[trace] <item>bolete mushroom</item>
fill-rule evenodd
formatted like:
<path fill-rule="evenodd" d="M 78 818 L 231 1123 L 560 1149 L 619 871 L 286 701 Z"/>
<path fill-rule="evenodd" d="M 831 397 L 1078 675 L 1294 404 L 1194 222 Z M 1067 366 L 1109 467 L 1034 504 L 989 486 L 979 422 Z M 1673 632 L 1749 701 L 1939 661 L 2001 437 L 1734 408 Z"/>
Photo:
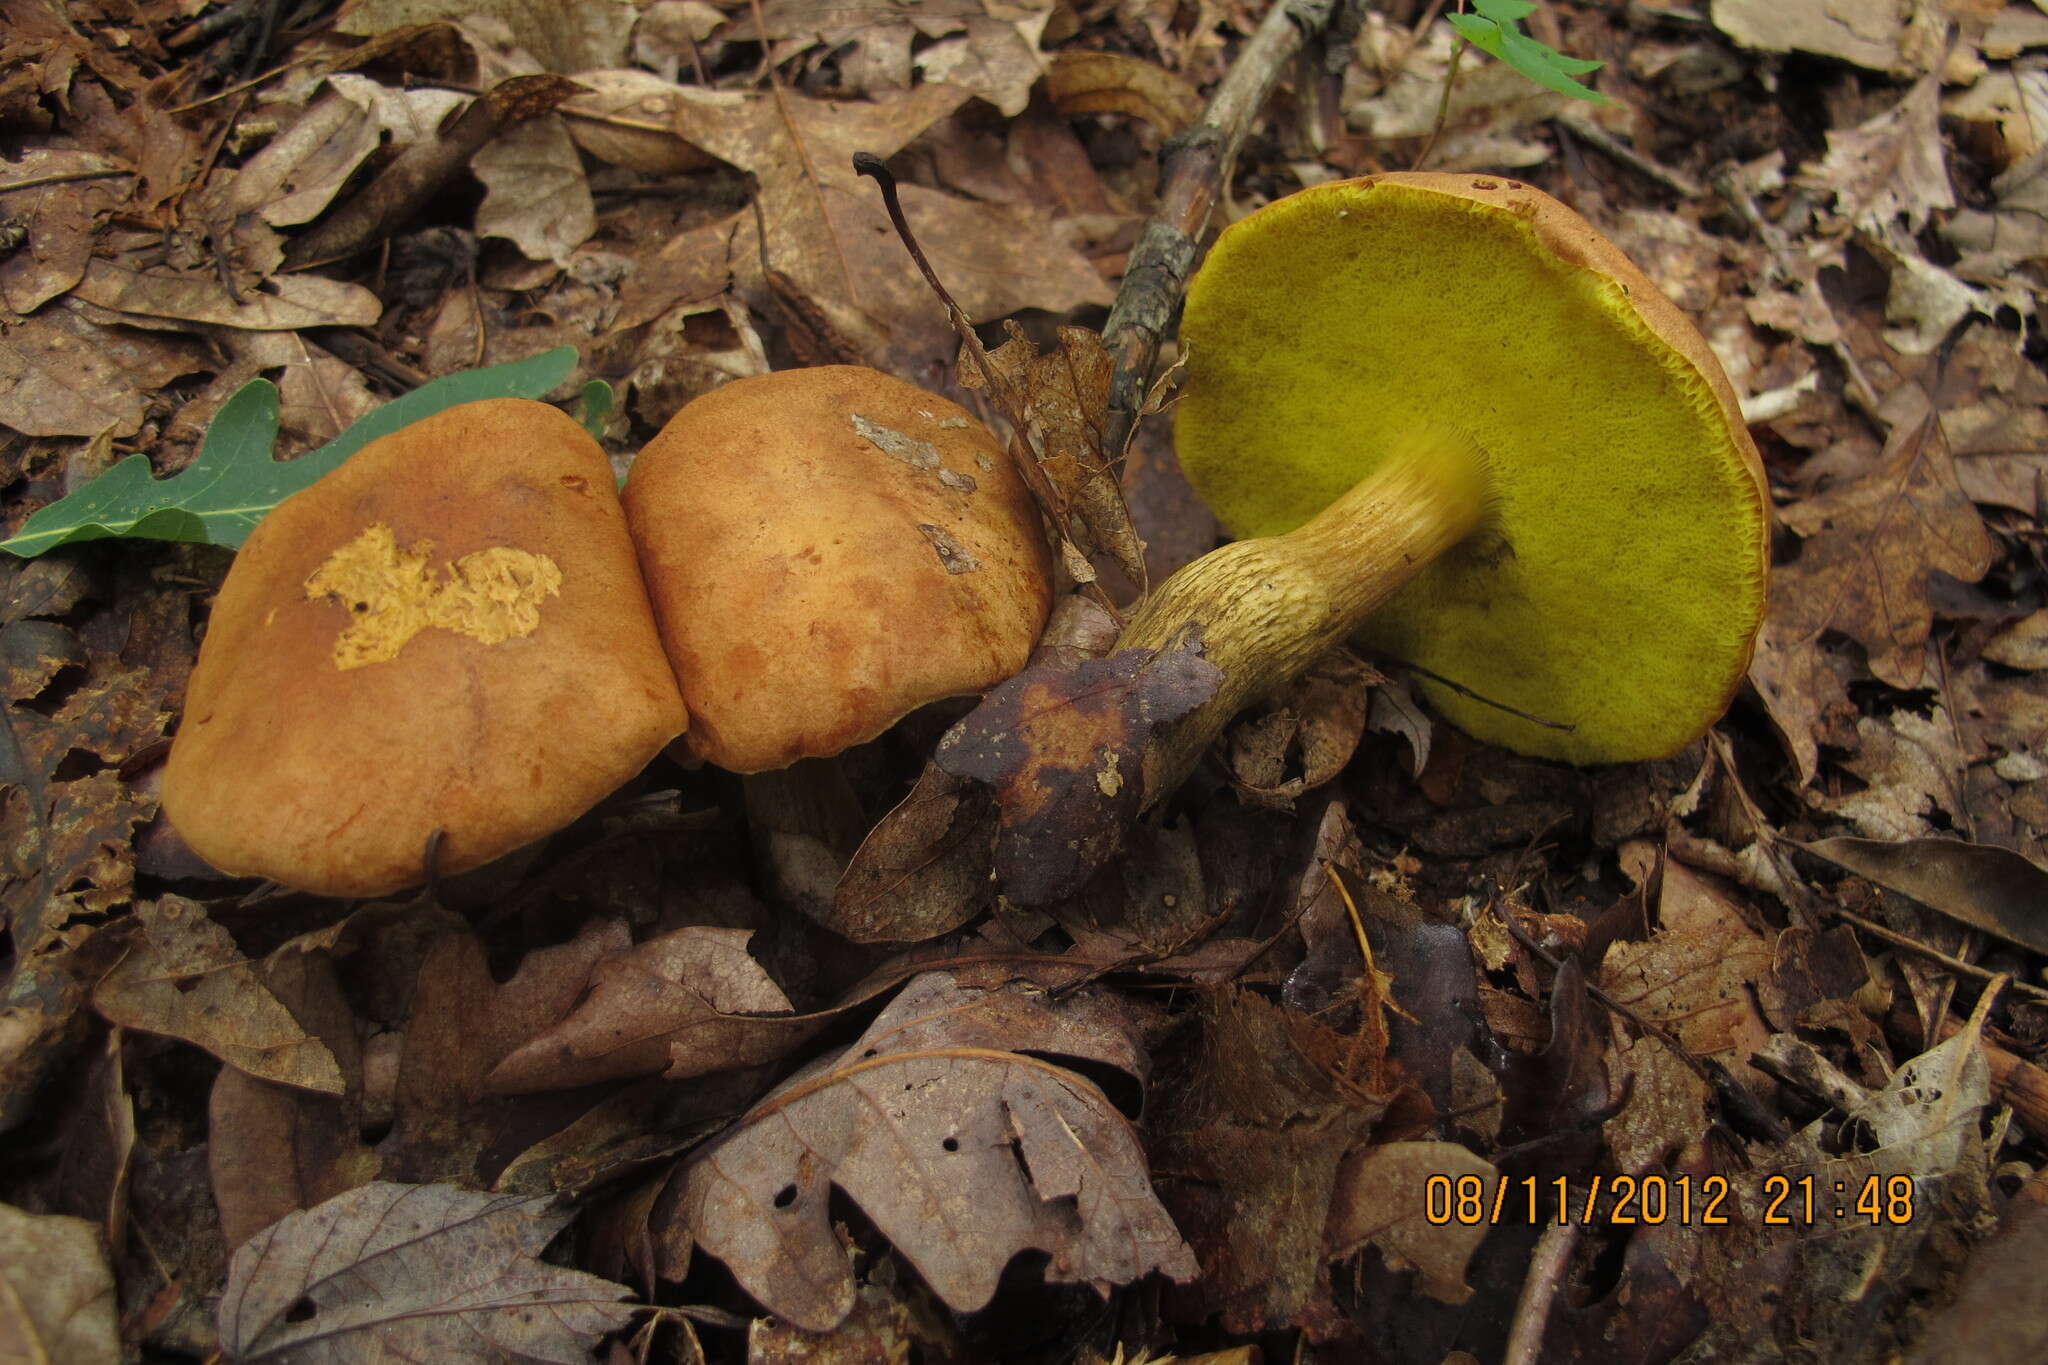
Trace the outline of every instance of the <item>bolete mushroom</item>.
<path fill-rule="evenodd" d="M 561 828 L 634 775 L 686 725 L 686 714 L 664 657 L 605 453 L 577 423 L 547 404 L 511 398 L 460 404 L 369 443 L 336 469 L 268 514 L 238 554 L 217 597 L 162 783 L 163 810 L 185 841 L 214 867 L 328 895 L 379 896 L 421 880 L 428 840 L 439 832 L 438 870 L 473 868 Z"/>
<path fill-rule="evenodd" d="M 691 754 L 734 772 L 757 773 L 832 755 L 874 737 L 907 713 L 933 700 L 980 691 L 1022 668 L 1050 610 L 1052 566 L 1036 507 L 1006 452 L 982 424 L 958 405 L 870 368 L 826 365 L 735 380 L 685 405 L 637 457 L 622 497 L 660 629 L 692 720 L 682 744 Z"/>
<path fill-rule="evenodd" d="M 1119 646 L 1160 647 L 1192 631 L 1227 679 L 1214 699 L 1160 739 L 1147 766 L 1147 802 L 1176 786 L 1231 715 L 1347 637 L 1417 667 L 1424 696 L 1462 730 L 1525 753 L 1583 764 L 1668 756 L 1720 717 L 1744 676 L 1765 605 L 1769 528 L 1764 474 L 1730 386 L 1701 335 L 1657 287 L 1581 217 L 1539 190 L 1496 176 L 1409 173 L 1329 183 L 1281 199 L 1222 232 L 1189 290 L 1180 334 L 1188 376 L 1175 427 L 1179 461 L 1197 491 L 1240 540 L 1189 565 L 1162 585 L 1131 621 Z"/>

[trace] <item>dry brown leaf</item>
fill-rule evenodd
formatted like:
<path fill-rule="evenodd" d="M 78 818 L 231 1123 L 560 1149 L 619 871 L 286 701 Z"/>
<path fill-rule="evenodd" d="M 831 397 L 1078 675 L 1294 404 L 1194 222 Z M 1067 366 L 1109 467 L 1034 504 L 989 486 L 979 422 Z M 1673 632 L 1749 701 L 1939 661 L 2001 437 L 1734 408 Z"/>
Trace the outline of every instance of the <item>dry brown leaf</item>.
<path fill-rule="evenodd" d="M 420 962 L 404 1024 L 392 1130 L 378 1148 L 385 1175 L 408 1180 L 431 1178 L 477 1182 L 484 1153 L 517 1142 L 516 1152 L 573 1115 L 580 1106 L 554 1097 L 502 1098 L 487 1096 L 483 1083 L 494 1067 L 522 1042 L 567 1016 L 583 991 L 595 962 L 627 945 L 625 926 L 614 920 L 596 920 L 570 942 L 528 953 L 511 979 L 501 985 L 492 979 L 481 944 L 465 930 L 436 937 Z"/>
<path fill-rule="evenodd" d="M 208 1165 L 226 1246 L 231 1249 L 278 1219 L 374 1179 L 379 1173 L 379 1159 L 363 1144 L 365 1083 L 360 1024 L 342 992 L 330 951 L 293 943 L 274 951 L 258 969 L 265 984 L 334 1055 L 347 1089 L 341 1094 L 320 1094 L 256 1079 L 233 1067 L 223 1068 L 215 1080 L 208 1104 Z"/>
<path fill-rule="evenodd" d="M 339 71 L 326 77 L 324 90 L 302 114 L 231 175 L 211 186 L 198 205 L 217 233 L 226 231 L 243 214 L 253 214 L 272 227 L 296 226 L 318 217 L 361 166 L 383 147 L 395 152 L 435 135 L 441 121 L 465 100 L 459 92 L 440 88 L 393 89 L 361 75 Z"/>
<path fill-rule="evenodd" d="M 1085 556 L 1107 555 L 1141 593 L 1148 582 L 1144 552 L 1115 471 L 1122 454 L 1103 447 L 1113 363 L 1098 334 L 1082 327 L 1060 327 L 1056 346 L 1043 355 L 1014 322 L 1007 322 L 1008 341 L 979 359 L 963 360 L 959 371 L 963 387 L 990 390 L 990 397 L 1022 439 L 1044 479 L 1044 488 L 1031 481 L 1042 502 L 1050 492 L 1050 505 L 1043 507 L 1048 522 Z M 1065 565 L 1077 580 L 1092 581 L 1094 572 L 1068 552 Z M 996 374 L 992 384 L 982 371 L 982 359 Z"/>
<path fill-rule="evenodd" d="M 96 258 L 87 268 L 74 296 L 118 313 L 265 331 L 294 330 L 313 327 L 374 325 L 383 310 L 377 296 L 361 286 L 309 274 L 281 275 L 266 281 L 260 291 L 235 299 L 213 273 L 182 275 L 139 270 Z"/>
<path fill-rule="evenodd" d="M 863 1283 L 851 1314 L 835 1329 L 822 1335 L 769 1318 L 756 1319 L 748 1328 L 747 1365 L 863 1365 L 969 1365 L 974 1359 L 949 1321 L 930 1312 L 899 1287 Z"/>
<path fill-rule="evenodd" d="M 1599 982 L 1618 1003 L 1669 1030 L 1693 1055 L 1721 1062 L 1753 1088 L 1769 1089 L 1770 1080 L 1751 1066 L 1748 1059 L 1775 1031 L 1756 1007 L 1755 986 L 1772 978 L 1773 946 L 1757 934 L 1712 883 L 1676 862 L 1666 861 L 1657 912 L 1662 926 L 1645 943 L 1614 942 L 1599 967 Z"/>
<path fill-rule="evenodd" d="M 1909 711 L 1894 711 L 1884 718 L 1864 717 L 1857 722 L 1859 753 L 1845 765 L 1866 783 L 1865 789 L 1838 796 L 1811 796 L 1813 804 L 1849 821 L 1862 835 L 1879 840 L 1909 839 L 1937 833 L 1936 811 L 1950 828 L 1967 827 L 1969 811 L 1965 796 L 1965 761 L 1947 711 L 1937 707 L 1929 717 Z"/>
<path fill-rule="evenodd" d="M 1054 54 L 1047 74 L 1049 95 L 1061 116 L 1110 113 L 1143 119 L 1164 136 L 1172 136 L 1201 117 L 1204 102 L 1199 91 L 1186 80 L 1150 62 L 1121 53 L 1072 50 Z"/>
<path fill-rule="evenodd" d="M 928 84 L 890 102 L 870 104 L 814 100 L 789 92 L 741 95 L 705 91 L 683 107 L 674 126 L 683 139 L 755 175 L 767 234 L 767 265 L 787 278 L 870 363 L 928 387 L 940 385 L 956 351 L 947 320 L 891 229 L 879 198 L 850 168 L 853 151 L 891 156 L 966 100 L 968 91 Z M 980 321 L 1031 307 L 1057 311 L 1110 300 L 1108 287 L 1087 259 L 1065 244 L 1043 212 L 1031 207 L 982 204 L 910 184 L 901 188 L 905 212 L 927 254 L 970 319 Z M 712 259 L 752 289 L 764 289 L 753 210 L 747 210 L 672 241 L 662 255 Z M 620 327 L 648 320 L 679 300 L 665 289 L 630 285 L 622 294 Z"/>
<path fill-rule="evenodd" d="M 478 236 L 508 238 L 527 258 L 566 267 L 572 251 L 595 234 L 597 223 L 594 203 L 576 146 L 562 118 L 545 114 L 505 129 L 471 157 L 470 171 L 487 189 L 476 214 L 475 227 Z"/>
<path fill-rule="evenodd" d="M 808 1330 L 827 1331 L 845 1319 L 855 1304 L 855 1283 L 829 1214 L 830 1192 L 835 1185 L 854 1201 L 948 1306 L 965 1313 L 986 1305 L 1011 1257 L 1034 1248 L 1048 1253 L 1047 1280 L 1109 1288 L 1156 1270 L 1181 1280 L 1195 1272 L 1192 1257 L 1153 1196 L 1140 1146 L 1126 1119 L 1092 1082 L 1035 1054 L 1073 1055 L 1128 1069 L 1142 1054 L 1106 1008 L 1017 993 L 969 991 L 937 972 L 915 978 L 852 1046 L 807 1068 L 754 1106 L 729 1135 L 690 1164 L 679 1208 L 696 1246 L 724 1261 L 743 1286 L 772 1312 Z"/>
<path fill-rule="evenodd" d="M 338 32 L 367 38 L 440 20 L 463 21 L 483 19 L 504 24 L 514 43 L 549 71 L 560 73 L 620 65 L 637 7 L 615 3 L 564 6 L 545 0 L 352 0 L 334 24 Z"/>
<path fill-rule="evenodd" d="M 1272 709 L 1250 720 L 1241 720 L 1228 735 L 1227 748 L 1234 784 L 1246 801 L 1276 809 L 1290 809 L 1297 798 L 1333 780 L 1351 759 L 1365 730 L 1369 702 L 1385 679 L 1377 670 L 1342 651 L 1322 657 L 1268 700 Z M 1420 744 L 1426 756 L 1427 739 Z"/>
<path fill-rule="evenodd" d="M 2012 668 L 2031 670 L 2048 669 L 2048 608 L 2033 613 L 1999 632 L 1986 642 L 1981 652 L 1983 657 Z"/>
<path fill-rule="evenodd" d="M 929 764 L 909 794 L 874 826 L 849 861 L 835 891 L 826 926 L 856 942 L 921 942 L 955 930 L 988 908 L 996 894 L 988 876 L 995 833 L 995 811 L 986 788 Z"/>
<path fill-rule="evenodd" d="M 577 146 L 597 159 L 648 175 L 672 175 L 707 169 L 716 163 L 712 158 L 677 135 L 672 125 L 678 109 L 689 97 L 675 82 L 643 69 L 578 71 L 573 79 L 588 92 L 566 100 L 557 108 Z"/>
<path fill-rule="evenodd" d="M 1838 837 L 1798 845 L 1858 875 L 1897 891 L 1956 920 L 2048 955 L 2048 919 L 2042 912 L 2048 905 L 2048 870 L 2009 850 L 1951 839 L 1927 838 L 1890 842 Z"/>
<path fill-rule="evenodd" d="M 235 1253 L 218 1313 L 222 1345 L 239 1362 L 279 1361 L 300 1365 L 393 1365 L 430 1360 L 439 1365 L 492 1365 L 510 1359 L 570 1362 L 585 1360 L 598 1337 L 626 1326 L 634 1310 L 619 1303 L 631 1291 L 592 1275 L 543 1263 L 539 1257 L 573 1215 L 551 1208 L 552 1198 L 491 1195 L 443 1185 L 412 1186 L 377 1181 L 285 1218 L 257 1235 Z"/>
<path fill-rule="evenodd" d="M 125 1027 L 168 1035 L 194 1044 L 257 1078 L 330 1094 L 340 1094 L 345 1086 L 334 1055 L 317 1039 L 309 1036 L 260 978 L 255 964 L 242 954 L 227 931 L 212 921 L 199 903 L 174 895 L 137 906 L 134 917 L 140 931 L 133 948 L 94 990 L 93 1003 L 103 1016 Z"/>
<path fill-rule="evenodd" d="M 1934 611 L 1928 596 L 1928 575 L 1936 569 L 1969 583 L 1980 580 L 1992 564 L 1996 549 L 1971 501 L 1958 484 L 1954 466 L 1921 391 L 1905 384 L 1886 400 L 1895 424 L 1880 468 L 1780 510 L 1781 523 L 1803 538 L 1799 559 L 1775 570 L 1768 625 L 1778 639 L 1793 649 L 1831 628 L 1849 634 L 1866 648 L 1870 670 L 1882 680 L 1901 688 L 1920 687 Z"/>
<path fill-rule="evenodd" d="M 1243 1333 L 1301 1327 L 1318 1337 L 1332 1312 L 1323 1236 L 1341 1163 L 1381 1110 L 1380 1102 L 1339 1076 L 1349 1042 L 1307 1015 L 1272 1003 L 1242 987 L 1230 986 L 1203 996 L 1202 1043 L 1189 1081 L 1170 1095 L 1159 1164 L 1176 1175 L 1165 1194 L 1201 1257 L 1200 1285 L 1175 1296 L 1198 1320 L 1220 1311 L 1226 1328 Z"/>
<path fill-rule="evenodd" d="M 1430 1213 L 1431 1184 L 1441 1178 L 1454 1192 L 1465 1177 L 1472 1177 L 1489 1191 L 1500 1177 L 1494 1165 L 1454 1142 L 1417 1141 L 1388 1143 L 1355 1149 L 1345 1160 L 1337 1176 L 1325 1239 L 1326 1254 L 1334 1260 L 1353 1255 L 1369 1244 L 1377 1247 L 1390 1270 L 1416 1269 L 1422 1291 L 1444 1303 L 1462 1304 L 1473 1292 L 1464 1281 L 1465 1267 L 1488 1230 L 1483 1220 L 1444 1220 Z"/>
<path fill-rule="evenodd" d="M 1055 7 L 1049 0 L 1024 0 L 998 5 L 961 5 L 942 0 L 893 0 L 887 4 L 818 5 L 812 0 L 766 0 L 761 9 L 767 33 L 783 58 L 817 44 L 840 50 L 837 59 L 848 86 L 872 96 L 910 87 L 913 67 L 923 72 L 928 82 L 952 84 L 980 96 L 1009 117 L 1022 113 L 1042 68 L 1037 46 Z M 940 39 L 912 56 L 913 42 L 919 38 Z M 749 38 L 758 32 L 748 20 L 734 37 Z"/>
<path fill-rule="evenodd" d="M 1828 153 L 1819 164 L 1800 178 L 1806 183 L 1834 194 L 1836 211 L 1848 221 L 1873 232 L 1883 232 L 1901 218 L 1909 231 L 1918 232 L 1936 212 L 1956 207 L 1946 171 L 1947 154 L 1939 128 L 1939 81 L 1930 75 L 1917 83 L 1892 107 L 1848 131 L 1828 132 Z"/>
<path fill-rule="evenodd" d="M 773 1060 L 804 1041 L 813 1025 L 796 1019 L 785 996 L 746 949 L 752 930 L 687 926 L 599 959 L 591 968 L 588 985 L 572 1012 L 511 1052 L 485 1077 L 484 1088 L 499 1095 L 570 1088 L 608 1080 L 667 1072 L 676 1079 Z"/>
<path fill-rule="evenodd" d="M 178 376 L 209 367 L 199 343 L 187 338 L 100 326 L 62 300 L 12 324 L 0 336 L 0 423 L 30 436 L 132 436 L 141 427 L 150 397 Z"/>
<path fill-rule="evenodd" d="M 0 256 L 0 302 L 17 314 L 26 316 L 78 283 L 91 256 L 99 221 L 114 211 L 126 197 L 126 178 L 116 173 L 104 179 L 57 181 L 5 193 L 6 212 L 26 230 L 27 240 L 18 250 Z M 100 153 L 74 149 L 30 148 L 0 169 L 0 193 L 12 183 L 102 171 L 119 172 L 118 164 Z"/>
<path fill-rule="evenodd" d="M 1808 52 L 1835 58 L 1875 71 L 1901 73 L 1929 69 L 1941 56 L 1934 28 L 1939 10 L 1903 5 L 1839 5 L 1830 0 L 1717 0 L 1712 7 L 1712 23 L 1740 46 L 1772 52 Z"/>
<path fill-rule="evenodd" d="M 0 1359 L 25 1365 L 113 1365 L 124 1358 L 117 1321 L 115 1284 L 94 1224 L 81 1219 L 57 1215 L 34 1215 L 0 1203 Z"/>

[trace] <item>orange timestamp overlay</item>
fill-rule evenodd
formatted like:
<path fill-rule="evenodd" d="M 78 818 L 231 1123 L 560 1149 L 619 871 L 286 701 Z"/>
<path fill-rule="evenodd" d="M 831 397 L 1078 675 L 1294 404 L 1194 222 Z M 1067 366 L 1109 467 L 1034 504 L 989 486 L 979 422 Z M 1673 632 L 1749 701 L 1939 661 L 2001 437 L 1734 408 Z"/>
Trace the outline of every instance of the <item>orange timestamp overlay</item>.
<path fill-rule="evenodd" d="M 1656 1174 L 1550 1178 L 1436 1174 L 1424 1181 L 1424 1215 L 1430 1225 L 1487 1226 L 1502 1224 L 1573 1223 L 1608 1226 L 1677 1224 L 1707 1227 L 1752 1221 L 1741 1216 L 1743 1202 L 1727 1177 Z M 1863 1174 L 1840 1180 L 1813 1174 L 1764 1176 L 1753 1193 L 1759 1211 L 1755 1220 L 1766 1226 L 1811 1227 L 1864 1222 L 1873 1225 L 1902 1226 L 1913 1221 L 1916 1187 L 1910 1175 Z"/>

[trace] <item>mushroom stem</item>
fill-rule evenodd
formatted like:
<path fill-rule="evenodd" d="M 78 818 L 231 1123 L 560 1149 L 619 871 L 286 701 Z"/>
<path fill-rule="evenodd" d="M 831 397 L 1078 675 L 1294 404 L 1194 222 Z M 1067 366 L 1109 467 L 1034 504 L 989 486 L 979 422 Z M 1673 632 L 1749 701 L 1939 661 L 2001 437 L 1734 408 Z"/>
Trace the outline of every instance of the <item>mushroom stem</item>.
<path fill-rule="evenodd" d="M 1146 757 L 1143 802 L 1148 807 L 1178 786 L 1237 711 L 1295 678 L 1322 654 L 1356 632 L 1372 612 L 1438 557 L 1472 533 L 1484 521 L 1491 491 L 1485 454 L 1469 436 L 1445 428 L 1428 428 L 1408 433 L 1391 446 L 1379 467 L 1301 526 L 1285 534 L 1230 543 L 1185 566 L 1161 584 L 1130 620 L 1117 648 L 1168 648 L 1197 631 L 1203 656 L 1224 674 L 1212 699 L 1157 735 Z"/>

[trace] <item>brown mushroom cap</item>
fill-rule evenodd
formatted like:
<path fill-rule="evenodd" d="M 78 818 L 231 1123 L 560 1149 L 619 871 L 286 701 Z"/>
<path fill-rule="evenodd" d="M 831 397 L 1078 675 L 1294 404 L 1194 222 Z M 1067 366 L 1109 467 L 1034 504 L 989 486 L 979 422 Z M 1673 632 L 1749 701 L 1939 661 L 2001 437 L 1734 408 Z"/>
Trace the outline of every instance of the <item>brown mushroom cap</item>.
<path fill-rule="evenodd" d="M 758 772 L 830 755 L 873 737 L 911 710 L 936 699 L 979 691 L 1022 668 L 1050 610 L 1051 564 L 1035 505 L 1004 450 L 982 424 L 955 404 L 870 368 L 833 365 L 740 379 L 688 403 L 641 452 L 623 498 L 665 643 L 693 721 L 684 743 L 695 754 L 736 772 Z"/>
<path fill-rule="evenodd" d="M 420 880 L 428 837 L 443 832 L 437 865 L 445 873 L 473 868 L 564 826 L 636 773 L 687 721 L 654 626 L 606 456 L 568 416 L 538 401 L 497 399 L 458 405 L 375 441 L 263 519 L 235 560 L 213 610 L 161 791 L 165 812 L 184 839 L 213 866 L 329 895 L 379 896 Z"/>

